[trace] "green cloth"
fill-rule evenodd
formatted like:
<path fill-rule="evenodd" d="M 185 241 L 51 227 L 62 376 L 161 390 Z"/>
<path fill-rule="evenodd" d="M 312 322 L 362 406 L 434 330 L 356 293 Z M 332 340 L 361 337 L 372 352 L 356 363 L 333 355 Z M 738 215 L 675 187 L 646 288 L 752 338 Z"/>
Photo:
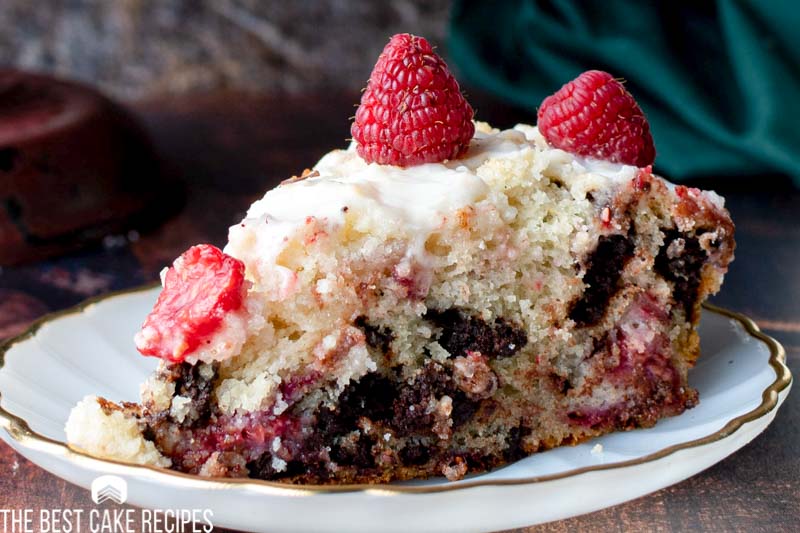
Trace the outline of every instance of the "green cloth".
<path fill-rule="evenodd" d="M 655 169 L 673 179 L 785 173 L 800 184 L 800 0 L 678 2 L 519 0 L 484 2 L 461 0 L 453 6 L 448 49 L 450 60 L 465 84 L 479 87 L 515 104 L 535 111 L 542 99 L 585 70 L 598 68 L 626 80 L 626 86 L 642 107 L 650 123 L 657 150 Z"/>

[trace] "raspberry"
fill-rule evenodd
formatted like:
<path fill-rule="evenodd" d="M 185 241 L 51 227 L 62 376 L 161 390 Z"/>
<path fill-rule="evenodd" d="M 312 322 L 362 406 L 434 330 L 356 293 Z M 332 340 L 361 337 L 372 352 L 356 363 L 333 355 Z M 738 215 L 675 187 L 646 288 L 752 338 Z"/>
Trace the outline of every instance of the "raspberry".
<path fill-rule="evenodd" d="M 220 328 L 225 314 L 237 310 L 242 306 L 244 293 L 244 264 L 213 246 L 205 244 L 191 247 L 178 258 L 168 270 L 164 278 L 164 286 L 155 305 L 135 339 L 137 349 L 144 355 L 160 357 L 171 362 L 181 362 Z"/>
<path fill-rule="evenodd" d="M 575 154 L 641 167 L 651 165 L 655 158 L 655 149 L 647 120 L 634 98 L 622 85 L 609 74 L 603 71 L 592 70 L 583 73 L 543 101 L 538 112 L 538 128 L 547 141 L 553 146 Z"/>
<path fill-rule="evenodd" d="M 434 52 L 426 39 L 408 34 L 394 35 L 382 52 L 372 72 L 351 128 L 352 137 L 357 143 L 357 152 L 365 161 L 404 167 L 456 158 L 466 150 L 474 133 L 473 111 L 461 93 L 458 83 L 449 71 L 443 59 Z"/>

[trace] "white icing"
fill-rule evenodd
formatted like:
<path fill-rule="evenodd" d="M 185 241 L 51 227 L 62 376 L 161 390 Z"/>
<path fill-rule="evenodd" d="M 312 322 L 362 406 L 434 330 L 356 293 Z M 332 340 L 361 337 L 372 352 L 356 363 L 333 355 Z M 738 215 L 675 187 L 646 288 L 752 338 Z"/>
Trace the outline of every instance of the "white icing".
<path fill-rule="evenodd" d="M 539 162 L 542 174 L 558 176 L 569 188 L 576 199 L 584 199 L 589 192 L 610 197 L 637 175 L 638 167 L 578 156 L 549 146 L 535 126 L 521 124 L 505 131 L 493 130 L 486 124 L 480 124 L 466 153 L 456 160 L 420 165 L 407 168 L 367 163 L 357 154 L 353 144 L 346 150 L 333 150 L 320 160 L 309 177 L 284 184 L 268 192 L 251 206 L 244 220 L 231 228 L 225 252 L 244 261 L 257 290 L 268 300 L 279 301 L 290 297 L 297 289 L 297 273 L 281 264 L 279 257 L 288 246 L 296 245 L 301 231 L 316 228 L 325 233 L 349 223 L 359 231 L 377 236 L 390 235 L 406 243 L 404 264 L 426 264 L 425 241 L 443 225 L 446 218 L 464 207 L 474 205 L 489 196 L 489 187 L 479 175 L 478 168 L 491 159 L 535 157 Z M 324 281 L 318 287 L 321 295 L 326 294 L 328 287 Z M 716 202 L 716 195 L 709 195 L 712 202 Z"/>
<path fill-rule="evenodd" d="M 528 141 L 545 150 L 562 153 L 565 160 L 570 161 L 575 175 L 592 175 L 606 179 L 615 185 L 625 184 L 635 177 L 638 167 L 593 158 L 577 156 L 555 148 L 549 147 L 536 126 L 518 124 L 513 128 L 524 135 Z"/>
<path fill-rule="evenodd" d="M 387 165 L 368 164 L 358 156 L 353 145 L 348 150 L 334 150 L 323 157 L 314 168 L 320 176 L 283 185 L 269 192 L 248 209 L 247 219 L 256 219 L 268 214 L 271 221 L 295 223 L 304 222 L 307 216 L 326 218 L 330 221 L 344 218 L 342 208 L 355 209 L 381 209 L 389 218 L 397 218 L 413 230 L 426 231 L 437 225 L 437 215 L 446 214 L 477 201 L 487 192 L 488 188 L 475 172 L 479 166 L 489 158 L 513 155 L 529 145 L 525 137 L 514 129 L 494 134 L 476 133 L 468 151 L 460 159 L 441 163 L 432 163 L 405 168 Z"/>
<path fill-rule="evenodd" d="M 581 157 L 563 152 L 567 158 L 571 158 L 573 167 L 577 174 L 584 174 L 584 180 L 592 176 L 604 178 L 611 186 L 620 186 L 625 184 L 635 177 L 638 167 L 630 165 L 620 164 L 598 159 Z M 524 134 L 527 140 L 546 150 L 556 151 L 560 150 L 549 147 L 536 126 L 518 124 L 513 129 Z M 724 209 L 725 199 L 713 191 L 707 190 L 702 192 L 704 198 L 717 208 Z M 663 182 L 670 191 L 674 192 L 676 185 L 662 178 Z"/>
<path fill-rule="evenodd" d="M 423 262 L 425 239 L 443 224 L 443 218 L 466 206 L 476 203 L 486 196 L 490 188 L 475 172 L 488 159 L 514 156 L 533 147 L 521 132 L 512 129 L 491 134 L 477 132 L 467 152 L 457 160 L 420 165 L 407 168 L 367 163 L 357 154 L 352 144 L 348 150 L 334 150 L 323 157 L 314 168 L 319 175 L 282 185 L 268 192 L 251 206 L 244 221 L 230 229 L 226 252 L 244 261 L 260 289 L 266 290 L 268 299 L 281 300 L 290 296 L 295 288 L 296 276 L 288 269 L 275 264 L 277 257 L 298 230 L 308 223 L 309 217 L 329 226 L 343 225 L 348 215 L 376 224 L 390 225 L 409 239 L 407 256 Z"/>
<path fill-rule="evenodd" d="M 622 185 L 631 181 L 636 175 L 639 169 L 635 166 L 614 163 L 607 161 L 590 158 L 584 158 L 576 156 L 572 164 L 578 174 L 591 174 L 603 177 L 616 185 Z"/>

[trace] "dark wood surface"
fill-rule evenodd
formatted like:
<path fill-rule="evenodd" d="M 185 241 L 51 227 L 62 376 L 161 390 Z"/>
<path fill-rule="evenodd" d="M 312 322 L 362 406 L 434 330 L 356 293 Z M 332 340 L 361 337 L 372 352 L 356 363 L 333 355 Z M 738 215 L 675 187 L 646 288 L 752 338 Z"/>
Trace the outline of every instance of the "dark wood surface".
<path fill-rule="evenodd" d="M 281 180 L 312 165 L 326 150 L 345 145 L 356 94 L 283 98 L 231 93 L 143 101 L 134 106 L 172 171 L 182 176 L 187 185 L 184 209 L 153 232 L 108 237 L 103 244 L 61 258 L 0 271 L 0 339 L 20 332 L 36 316 L 78 303 L 86 297 L 155 280 L 160 269 L 191 244 L 201 242 L 224 243 L 228 226 L 239 221 L 250 202 Z M 800 524 L 800 395 L 796 392 L 788 398 L 773 423 L 760 437 L 732 456 L 689 480 L 634 501 L 585 516 L 524 530 L 528 531 L 617 530 L 676 531 L 797 531 Z M 712 302 L 749 315 L 786 346 L 789 367 L 800 375 L 800 274 L 800 192 L 779 177 L 762 177 L 746 180 L 721 177 L 697 183 L 724 194 L 737 227 L 737 256 L 721 292 Z M 87 492 L 48 474 L 0 443 L 0 509 L 94 508 Z M 478 116 L 503 127 L 536 119 L 530 112 L 519 112 L 478 97 Z"/>

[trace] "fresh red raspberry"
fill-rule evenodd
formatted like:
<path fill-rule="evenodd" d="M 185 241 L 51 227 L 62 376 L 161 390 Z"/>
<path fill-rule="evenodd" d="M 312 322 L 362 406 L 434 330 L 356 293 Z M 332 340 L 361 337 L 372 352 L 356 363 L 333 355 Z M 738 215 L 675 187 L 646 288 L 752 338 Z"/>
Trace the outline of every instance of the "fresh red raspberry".
<path fill-rule="evenodd" d="M 365 161 L 404 167 L 456 158 L 466 150 L 474 133 L 473 111 L 461 93 L 458 83 L 449 71 L 443 59 L 434 52 L 426 39 L 408 34 L 399 34 L 392 37 L 379 57 L 363 94 L 351 128 L 352 137 L 357 143 L 357 152 Z"/>
<path fill-rule="evenodd" d="M 244 265 L 241 261 L 226 254 L 212 245 L 203 244 L 191 247 L 178 258 L 168 270 L 164 279 L 164 286 L 155 305 L 135 339 L 137 349 L 144 355 L 160 357 L 171 362 L 181 362 L 220 328 L 225 314 L 241 308 L 245 291 L 244 282 Z"/>
<path fill-rule="evenodd" d="M 621 83 L 606 72 L 594 70 L 583 73 L 543 101 L 538 112 L 538 128 L 547 141 L 554 147 L 576 154 L 642 167 L 652 164 L 655 158 L 655 149 L 648 122 L 642 111 L 632 96 Z"/>

